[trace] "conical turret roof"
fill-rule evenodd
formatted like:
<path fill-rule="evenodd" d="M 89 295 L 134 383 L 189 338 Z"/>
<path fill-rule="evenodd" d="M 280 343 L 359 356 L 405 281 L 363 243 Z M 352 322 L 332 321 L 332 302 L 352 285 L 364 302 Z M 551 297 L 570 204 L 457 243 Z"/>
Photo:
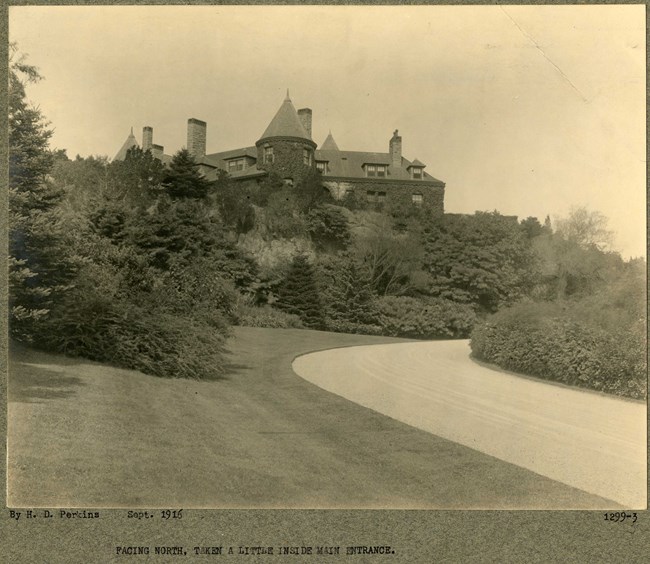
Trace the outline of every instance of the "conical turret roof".
<path fill-rule="evenodd" d="M 140 147 L 133 133 L 133 128 L 131 128 L 131 132 L 120 149 L 116 155 L 113 160 L 125 160 L 128 150 L 134 147 Z"/>
<path fill-rule="evenodd" d="M 328 134 L 328 135 L 320 149 L 320 150 L 327 151 L 339 151 L 339 148 L 334 139 L 332 135 L 331 130 Z"/>
<path fill-rule="evenodd" d="M 311 138 L 301 123 L 296 110 L 289 96 L 288 90 L 287 95 L 283 103 L 259 140 L 274 137 L 296 137 L 311 140 Z"/>

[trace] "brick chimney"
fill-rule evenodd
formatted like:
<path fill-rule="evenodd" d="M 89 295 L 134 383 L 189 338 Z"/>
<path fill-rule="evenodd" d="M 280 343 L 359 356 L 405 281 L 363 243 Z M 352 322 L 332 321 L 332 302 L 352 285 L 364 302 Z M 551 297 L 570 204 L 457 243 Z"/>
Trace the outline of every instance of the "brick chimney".
<path fill-rule="evenodd" d="M 161 161 L 162 161 L 164 152 L 164 147 L 160 145 L 152 144 L 151 149 L 151 150 L 153 157 Z"/>
<path fill-rule="evenodd" d="M 312 133 L 312 110 L 308 108 L 298 109 L 298 116 L 301 123 L 304 128 L 308 134 L 311 139 Z"/>
<path fill-rule="evenodd" d="M 401 167 L 402 157 L 402 138 L 398 134 L 398 130 L 396 129 L 389 143 L 389 151 L 391 159 L 391 164 L 396 167 Z"/>
<path fill-rule="evenodd" d="M 152 146 L 153 136 L 153 128 L 149 126 L 143 127 L 142 142 L 142 147 L 143 151 L 151 150 Z"/>
<path fill-rule="evenodd" d="M 207 126 L 206 122 L 193 118 L 188 119 L 187 132 L 187 150 L 193 155 L 195 159 L 200 159 L 204 157 L 206 153 L 206 140 Z"/>

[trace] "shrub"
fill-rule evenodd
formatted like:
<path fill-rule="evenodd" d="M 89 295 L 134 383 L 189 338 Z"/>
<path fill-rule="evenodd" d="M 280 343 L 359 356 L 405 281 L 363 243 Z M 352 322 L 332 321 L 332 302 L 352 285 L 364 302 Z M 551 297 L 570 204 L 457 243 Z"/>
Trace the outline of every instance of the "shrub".
<path fill-rule="evenodd" d="M 384 335 L 417 338 L 462 338 L 468 336 L 476 320 L 476 315 L 471 305 L 455 303 L 444 299 L 386 296 L 377 300 L 379 315 L 378 321 Z"/>
<path fill-rule="evenodd" d="M 303 324 L 299 316 L 278 310 L 269 306 L 257 307 L 246 305 L 239 306 L 237 324 L 241 326 L 273 328 L 304 328 Z"/>
<path fill-rule="evenodd" d="M 324 205 L 311 209 L 307 215 L 308 227 L 309 233 L 316 248 L 320 251 L 329 251 L 345 249 L 350 244 L 351 236 L 347 219 L 342 207 L 331 205 Z"/>
<path fill-rule="evenodd" d="M 495 364 L 503 368 L 558 382 L 639 399 L 646 396 L 645 323 L 639 322 L 624 332 L 613 332 L 576 320 L 569 305 L 564 307 L 558 304 L 541 303 L 537 304 L 522 304 L 499 312 L 475 328 L 471 337 L 471 348 L 476 358 Z"/>
<path fill-rule="evenodd" d="M 47 320 L 47 331 L 42 332 L 36 345 L 46 350 L 108 363 L 120 367 L 139 370 L 144 373 L 161 377 L 204 379 L 215 379 L 224 372 L 225 337 L 220 330 L 188 318 L 160 312 L 151 312 L 124 302 L 107 299 L 99 295 L 79 299 L 77 304 L 62 308 Z"/>

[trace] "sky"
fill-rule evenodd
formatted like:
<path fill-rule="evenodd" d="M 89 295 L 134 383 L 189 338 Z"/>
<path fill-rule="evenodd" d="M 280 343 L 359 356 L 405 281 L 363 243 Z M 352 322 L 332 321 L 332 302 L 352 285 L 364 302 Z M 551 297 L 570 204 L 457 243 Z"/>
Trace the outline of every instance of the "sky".
<path fill-rule="evenodd" d="M 330 130 L 341 150 L 386 152 L 394 129 L 402 136 L 404 157 L 424 161 L 427 172 L 446 183 L 445 211 L 460 213 L 497 210 L 508 215 L 558 218 L 581 206 L 605 214 L 615 235 L 613 248 L 627 257 L 646 255 L 645 5 L 587 6 L 30 6 L 9 8 L 9 35 L 45 79 L 28 87 L 28 98 L 39 107 L 55 129 L 51 147 L 66 149 L 69 156 L 115 155 L 133 127 L 139 142 L 143 126 L 154 127 L 154 142 L 171 155 L 186 144 L 186 120 L 193 117 L 207 122 L 207 153 L 255 145 L 289 90 L 296 108 L 309 107 L 313 112 L 313 138 L 320 146 Z"/>

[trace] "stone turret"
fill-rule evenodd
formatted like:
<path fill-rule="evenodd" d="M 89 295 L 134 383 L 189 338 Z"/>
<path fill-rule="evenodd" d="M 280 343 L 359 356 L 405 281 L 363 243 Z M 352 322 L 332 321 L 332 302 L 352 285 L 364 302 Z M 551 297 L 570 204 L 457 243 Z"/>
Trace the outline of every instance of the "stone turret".
<path fill-rule="evenodd" d="M 258 153 L 257 168 L 278 174 L 287 181 L 297 182 L 315 167 L 314 152 L 317 144 L 312 141 L 310 133 L 303 124 L 307 123 L 311 128 L 311 110 L 305 109 L 301 117 L 295 109 L 287 91 L 287 96 L 261 137 L 256 144 Z"/>

